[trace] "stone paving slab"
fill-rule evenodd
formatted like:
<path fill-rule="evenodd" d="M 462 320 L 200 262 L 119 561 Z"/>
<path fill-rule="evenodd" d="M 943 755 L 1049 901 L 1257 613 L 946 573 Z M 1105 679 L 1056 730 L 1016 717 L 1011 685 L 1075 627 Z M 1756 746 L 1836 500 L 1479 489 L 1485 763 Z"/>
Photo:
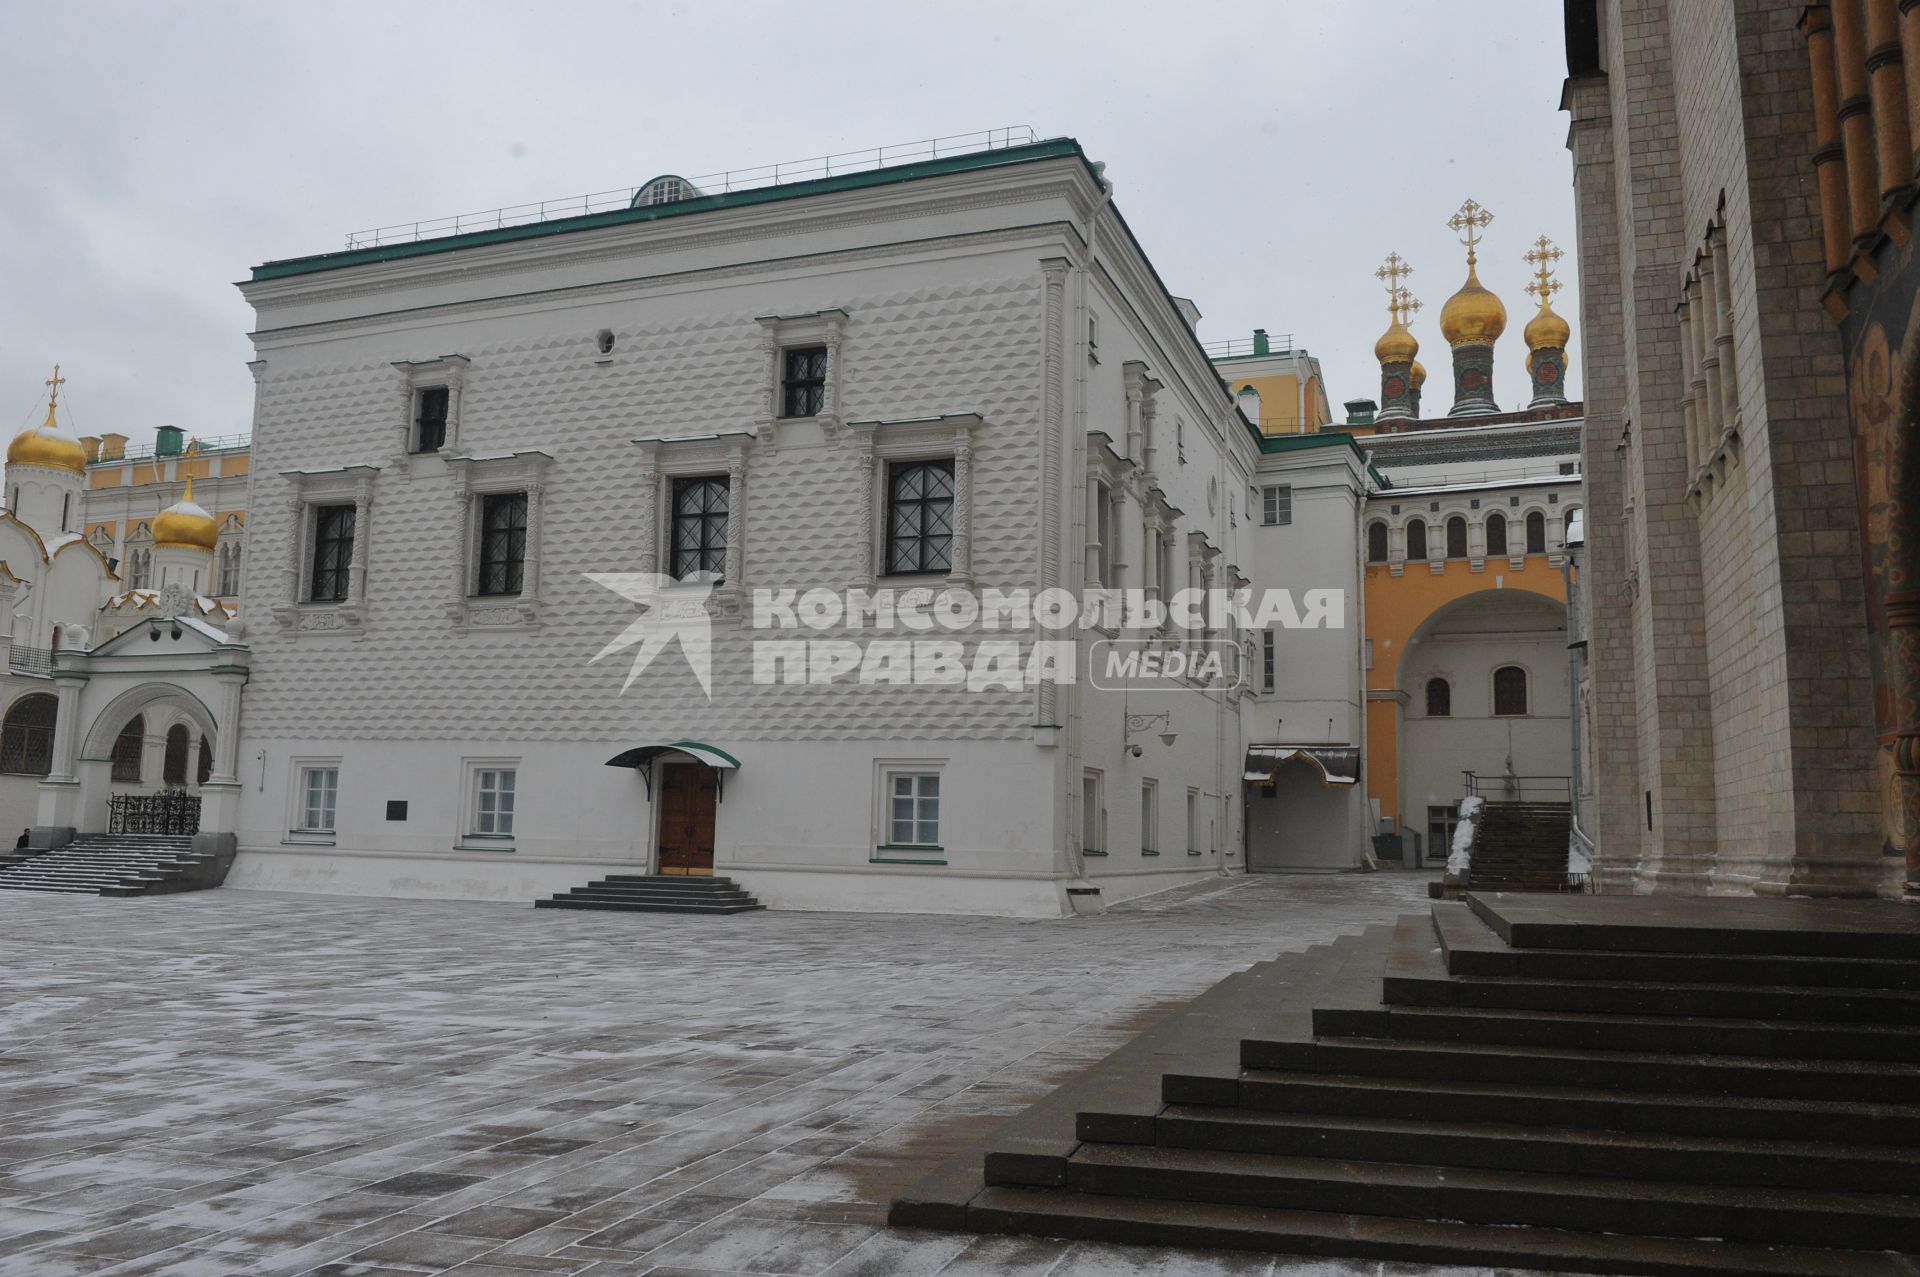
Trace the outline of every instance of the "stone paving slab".
<path fill-rule="evenodd" d="M 610 1277 L 716 1274 L 1207 1274 L 1300 1277 L 1467 1277 L 1467 1272 L 886 1229 L 884 1212 L 894 1194 L 1229 972 L 1425 907 L 1425 875 L 1230 878 L 1179 889 L 1093 917 L 1048 921 L 886 915 L 765 913 L 718 917 L 599 914 L 462 902 L 395 901 L 223 891 L 126 900 L 8 893 L 0 908 L 0 1274 L 213 1277 L 589 1274 Z"/>

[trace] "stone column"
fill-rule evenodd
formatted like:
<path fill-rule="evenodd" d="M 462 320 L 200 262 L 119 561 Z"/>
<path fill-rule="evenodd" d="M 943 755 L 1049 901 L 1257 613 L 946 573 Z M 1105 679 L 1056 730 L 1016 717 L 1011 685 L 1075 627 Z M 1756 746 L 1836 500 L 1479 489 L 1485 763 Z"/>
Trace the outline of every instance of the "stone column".
<path fill-rule="evenodd" d="M 1913 155 L 1906 85 L 1903 73 L 1903 57 L 1894 0 L 1867 0 L 1866 14 L 1867 36 L 1866 62 L 1873 104 L 1880 191 L 1883 202 L 1905 188 L 1911 180 Z"/>
<path fill-rule="evenodd" d="M 467 598 L 471 587 L 469 568 L 473 515 L 471 493 L 468 487 L 465 466 L 456 467 L 453 486 L 450 494 L 455 505 L 454 544 L 451 558 L 452 590 L 448 605 L 451 613 L 463 617 Z"/>
<path fill-rule="evenodd" d="M 634 490 L 635 514 L 641 537 L 636 560 L 639 573 L 660 573 L 661 532 L 658 511 L 658 500 L 660 481 L 657 468 L 658 446 L 650 443 L 641 445 L 639 470 Z"/>
<path fill-rule="evenodd" d="M 241 660 L 214 668 L 211 672 L 218 689 L 217 718 L 213 743 L 213 765 L 207 781 L 199 786 L 201 802 L 200 827 L 195 839 L 195 850 L 230 854 L 233 850 L 242 785 L 238 776 L 238 756 L 243 689 L 248 677 L 248 668 Z"/>
<path fill-rule="evenodd" d="M 853 588 L 870 590 L 875 587 L 878 571 L 884 571 L 885 564 L 878 559 L 882 553 L 877 533 L 876 494 L 879 460 L 876 454 L 871 426 L 856 433 L 854 477 L 858 488 L 858 541 Z"/>
<path fill-rule="evenodd" d="M 1716 348 L 1715 362 L 1721 399 L 1719 410 L 1721 434 L 1737 428 L 1740 419 L 1738 382 L 1735 365 L 1735 339 L 1732 329 L 1731 268 L 1726 229 L 1722 227 L 1709 238 L 1710 259 L 1714 265 L 1712 294 L 1705 299 L 1716 320 L 1713 335 Z M 1716 436 L 1712 446 L 1717 452 L 1721 436 Z"/>
<path fill-rule="evenodd" d="M 1083 587 L 1090 590 L 1099 587 L 1102 583 L 1098 562 L 1103 548 L 1098 533 L 1098 509 L 1104 501 L 1100 491 L 1100 479 L 1090 473 L 1085 482 L 1084 522 Z"/>
<path fill-rule="evenodd" d="M 956 430 L 954 445 L 954 489 L 952 531 L 950 545 L 950 570 L 947 578 L 949 586 L 970 591 L 974 583 L 972 567 L 971 524 L 973 477 L 973 449 L 969 430 Z"/>
<path fill-rule="evenodd" d="M 370 507 L 373 496 L 372 483 L 366 479 L 356 483 L 354 491 L 354 522 L 352 551 L 349 569 L 348 603 L 342 609 L 352 623 L 358 624 L 365 607 L 365 583 L 369 558 L 370 526 Z"/>
<path fill-rule="evenodd" d="M 1870 241 L 1877 231 L 1879 194 L 1873 135 L 1872 103 L 1867 87 L 1861 0 L 1835 0 L 1831 6 L 1834 63 L 1840 98 L 1838 111 L 1845 154 L 1850 233 L 1856 247 Z"/>
<path fill-rule="evenodd" d="M 735 455 L 728 463 L 728 498 L 727 541 L 724 566 L 725 585 L 731 590 L 737 591 L 744 588 L 744 540 L 746 525 L 745 502 L 746 463 L 743 456 Z"/>
<path fill-rule="evenodd" d="M 1689 476 L 1696 474 L 1703 461 L 1697 400 L 1704 384 L 1704 374 L 1700 371 L 1694 343 L 1697 335 L 1697 325 L 1693 313 L 1695 309 L 1693 288 L 1690 284 L 1677 311 L 1680 330 L 1680 349 L 1682 364 L 1682 392 L 1679 399 L 1687 448 L 1687 464 Z"/>
<path fill-rule="evenodd" d="M 1697 316 L 1701 321 L 1696 327 L 1700 368 L 1705 380 L 1703 455 L 1710 458 L 1724 427 L 1721 355 L 1724 349 L 1720 338 L 1724 319 L 1718 305 L 1716 258 L 1711 252 L 1699 259 L 1699 271 Z"/>
<path fill-rule="evenodd" d="M 1846 163 L 1838 115 L 1831 14 L 1826 4 L 1809 5 L 1799 25 L 1808 46 L 1812 99 L 1816 130 L 1816 148 L 1813 155 L 1823 226 L 1823 243 L 1826 271 L 1831 275 L 1845 268 L 1849 258 L 1846 205 Z"/>
<path fill-rule="evenodd" d="M 528 620 L 536 613 L 539 596 L 543 538 L 542 531 L 543 519 L 544 479 L 536 476 L 528 482 L 526 489 L 526 527 L 522 571 L 522 582 L 519 609 Z"/>

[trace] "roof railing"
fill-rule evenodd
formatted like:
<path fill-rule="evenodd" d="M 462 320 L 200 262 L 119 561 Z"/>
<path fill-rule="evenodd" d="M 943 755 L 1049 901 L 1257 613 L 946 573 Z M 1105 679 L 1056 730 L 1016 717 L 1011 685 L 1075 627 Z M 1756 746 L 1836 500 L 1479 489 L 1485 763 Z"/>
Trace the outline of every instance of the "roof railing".
<path fill-rule="evenodd" d="M 117 464 L 130 461 L 167 460 L 180 460 L 200 456 L 246 450 L 251 447 L 251 436 L 245 433 L 207 438 L 190 438 L 177 453 L 159 454 L 154 444 L 130 444 L 117 456 L 91 458 L 89 464 Z"/>
<path fill-rule="evenodd" d="M 686 199 L 831 177 L 964 154 L 1030 145 L 1041 140 L 1031 126 L 1016 125 L 720 172 L 680 179 L 695 189 Z M 356 231 L 346 236 L 346 247 L 351 250 L 494 229 L 630 208 L 643 186 L 634 186 Z"/>
<path fill-rule="evenodd" d="M 1202 343 L 1202 349 L 1210 359 L 1228 358 L 1260 354 L 1283 355 L 1294 353 L 1294 339 L 1291 333 L 1274 333 L 1266 335 L 1266 350 L 1257 349 L 1257 339 L 1252 337 L 1227 339 Z"/>

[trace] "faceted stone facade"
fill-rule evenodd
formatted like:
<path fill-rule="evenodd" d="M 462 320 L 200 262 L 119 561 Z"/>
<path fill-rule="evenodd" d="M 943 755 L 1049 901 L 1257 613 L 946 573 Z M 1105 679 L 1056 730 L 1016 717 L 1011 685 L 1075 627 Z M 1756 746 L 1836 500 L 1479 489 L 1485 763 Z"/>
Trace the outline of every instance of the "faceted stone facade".
<path fill-rule="evenodd" d="M 1821 228 L 1810 163 L 1817 144 L 1808 66 L 1794 8 L 1747 0 L 1727 5 L 1668 4 L 1666 0 L 1598 0 L 1569 7 L 1567 109 L 1576 188 L 1587 405 L 1588 552 L 1581 583 L 1588 647 L 1581 694 L 1596 785 L 1586 828 L 1596 841 L 1595 880 L 1602 890 L 1855 895 L 1898 890 L 1899 871 L 1881 815 L 1859 515 L 1841 346 L 1822 307 Z"/>

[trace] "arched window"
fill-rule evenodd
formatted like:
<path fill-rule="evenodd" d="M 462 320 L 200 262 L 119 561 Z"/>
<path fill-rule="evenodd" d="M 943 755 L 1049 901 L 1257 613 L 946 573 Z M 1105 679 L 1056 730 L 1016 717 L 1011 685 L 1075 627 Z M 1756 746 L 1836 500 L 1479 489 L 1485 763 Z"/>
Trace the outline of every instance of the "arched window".
<path fill-rule="evenodd" d="M 1426 712 L 1428 717 L 1445 717 L 1450 716 L 1451 691 L 1449 682 L 1445 678 L 1435 677 L 1428 680 L 1426 684 Z"/>
<path fill-rule="evenodd" d="M 145 739 L 145 721 L 143 715 L 135 715 L 120 732 L 115 741 L 111 756 L 111 780 L 117 782 L 138 784 L 141 780 Z"/>
<path fill-rule="evenodd" d="M 151 589 L 151 552 L 143 549 L 131 551 L 130 557 L 129 589 Z"/>
<path fill-rule="evenodd" d="M 1581 519 L 1581 507 L 1573 506 L 1566 509 L 1563 513 L 1563 534 L 1562 539 L 1564 545 L 1569 539 L 1568 534 L 1572 529 L 1576 521 Z"/>
<path fill-rule="evenodd" d="M 1546 552 L 1545 517 L 1540 511 L 1532 511 L 1526 517 L 1526 553 L 1531 554 L 1542 554 Z"/>
<path fill-rule="evenodd" d="M 232 541 L 220 546 L 217 593 L 220 597 L 227 598 L 238 596 L 240 587 L 240 542 Z"/>
<path fill-rule="evenodd" d="M 1446 525 L 1446 555 L 1450 558 L 1462 558 L 1467 557 L 1468 546 L 1467 525 L 1465 518 L 1457 515 L 1448 519 Z"/>
<path fill-rule="evenodd" d="M 1427 531 L 1424 521 L 1416 519 L 1409 522 L 1406 527 L 1406 557 L 1410 560 L 1419 560 L 1428 558 Z"/>
<path fill-rule="evenodd" d="M 192 735 L 186 725 L 176 724 L 168 730 L 165 741 L 163 780 L 166 785 L 185 785 L 187 781 L 188 758 Z"/>
<path fill-rule="evenodd" d="M 1512 665 L 1497 668 L 1493 674 L 1494 694 L 1494 714 L 1498 716 L 1520 716 L 1528 714 L 1528 675 L 1522 667 Z"/>
<path fill-rule="evenodd" d="M 1508 552 L 1506 518 L 1501 514 L 1497 512 L 1488 515 L 1486 522 L 1486 553 L 1488 557 L 1506 556 Z"/>
<path fill-rule="evenodd" d="M 1261 427 L 1261 397 L 1258 391 L 1250 385 L 1241 389 L 1236 396 L 1237 406 L 1247 421 L 1257 427 Z"/>
<path fill-rule="evenodd" d="M 1385 523 L 1375 522 L 1368 527 L 1368 562 L 1373 563 L 1385 563 L 1390 555 L 1388 549 L 1389 543 L 1388 528 Z"/>
<path fill-rule="evenodd" d="M 0 772 L 44 776 L 50 774 L 53 752 L 53 738 L 57 709 L 57 699 L 51 694 L 33 693 L 16 700 L 7 710 L 0 732 Z"/>
<path fill-rule="evenodd" d="M 213 759 L 210 743 L 203 734 L 199 740 L 198 761 L 196 777 L 196 784 L 202 786 L 206 784 L 211 774 Z"/>

